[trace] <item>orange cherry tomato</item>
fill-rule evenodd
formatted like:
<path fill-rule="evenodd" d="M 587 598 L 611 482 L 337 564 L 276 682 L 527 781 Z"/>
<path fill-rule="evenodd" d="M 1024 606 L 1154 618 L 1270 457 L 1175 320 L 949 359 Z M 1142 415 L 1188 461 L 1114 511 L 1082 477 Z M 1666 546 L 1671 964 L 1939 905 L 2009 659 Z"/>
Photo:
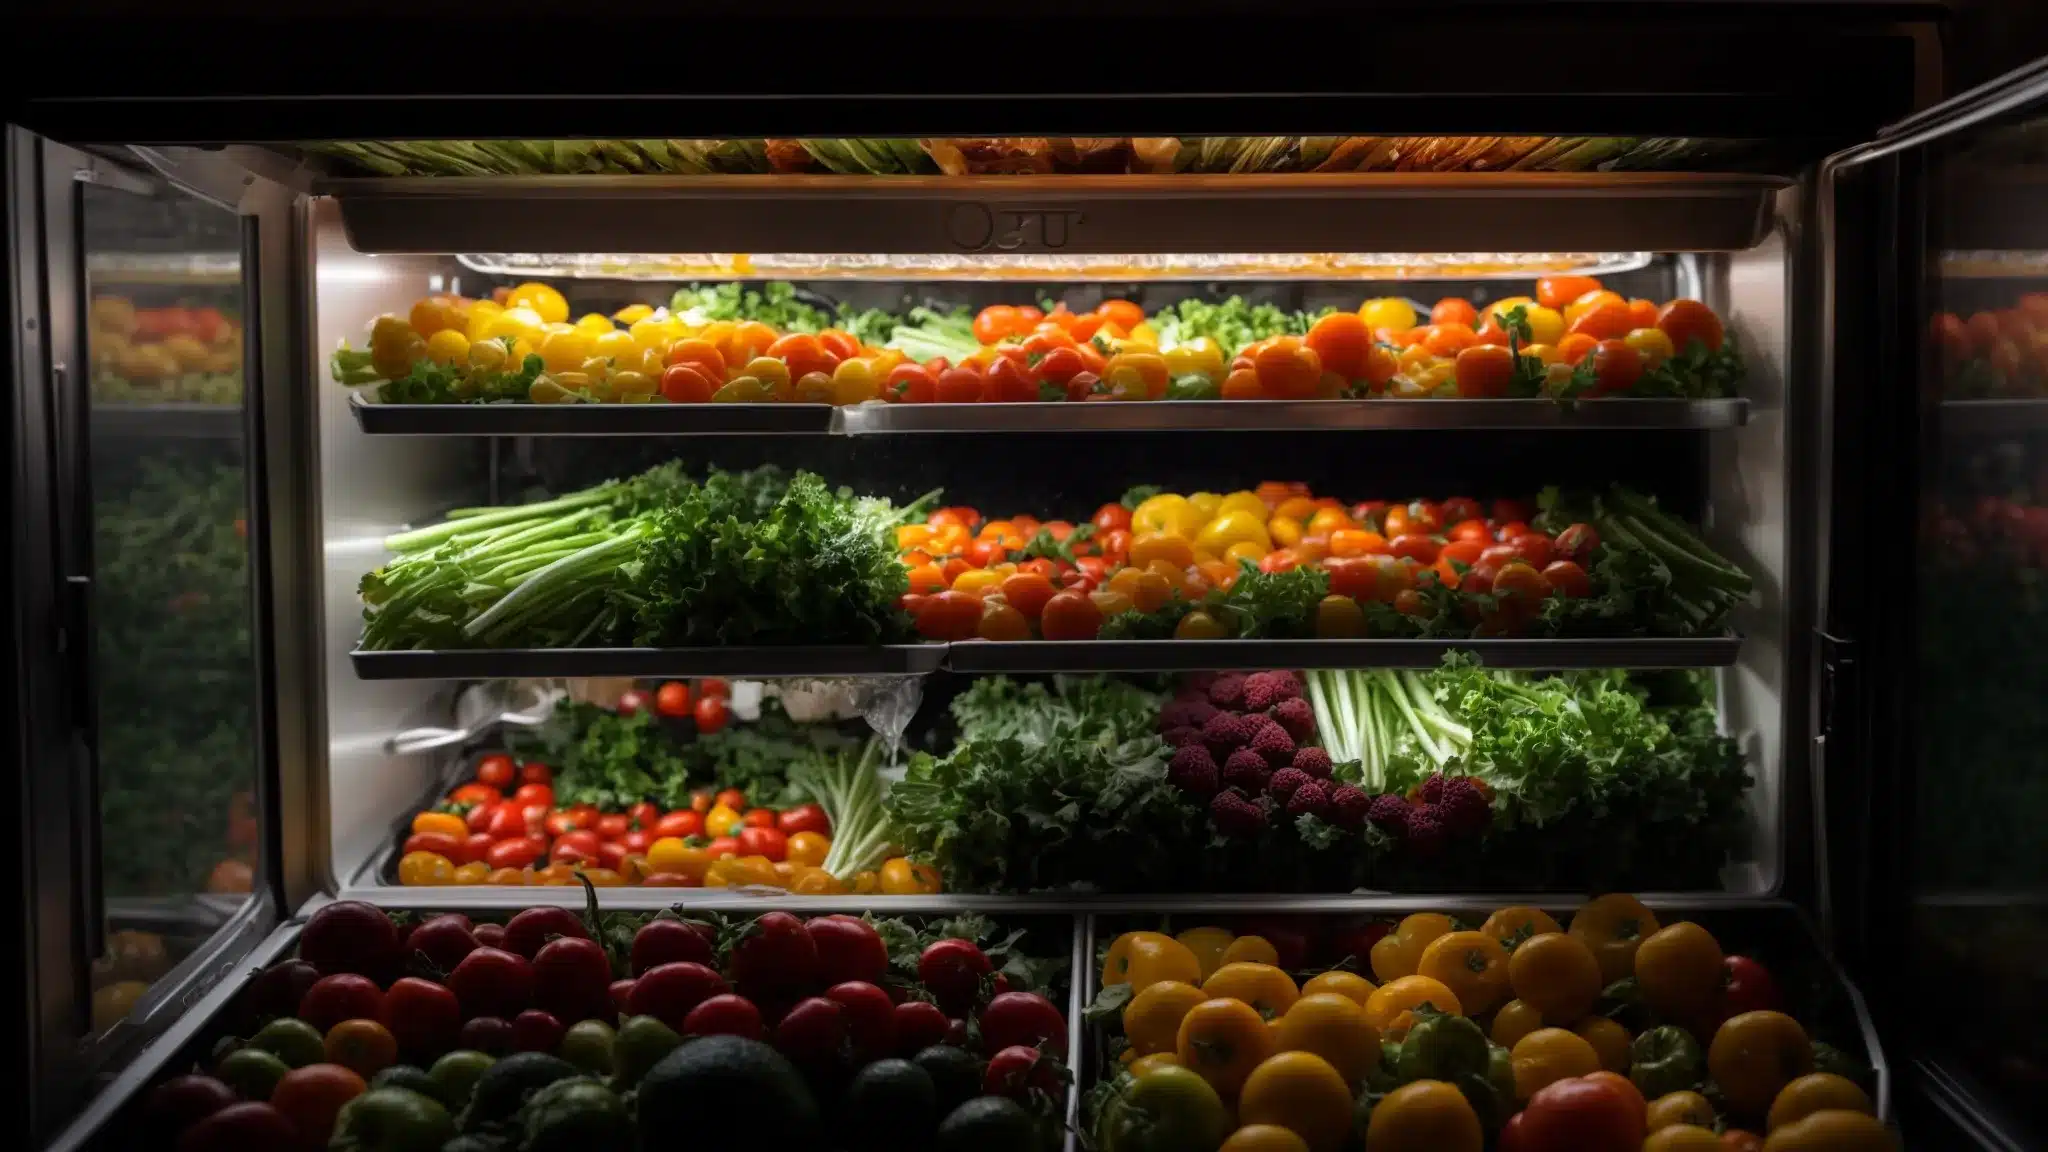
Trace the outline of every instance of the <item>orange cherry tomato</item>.
<path fill-rule="evenodd" d="M 1046 640 L 1094 640 L 1102 625 L 1102 612 L 1087 596 L 1071 591 L 1064 591 L 1053 596 L 1044 604 L 1039 621 L 1041 633 Z"/>
<path fill-rule="evenodd" d="M 1562 338 L 1557 347 L 1560 357 L 1564 363 L 1575 366 L 1598 345 L 1599 340 L 1589 334 L 1573 333 Z"/>
<path fill-rule="evenodd" d="M 935 400 L 940 403 L 968 403 L 980 401 L 983 397 L 984 381 L 980 375 L 965 367 L 955 367 L 939 372 L 935 390 Z"/>
<path fill-rule="evenodd" d="M 936 376 L 921 364 L 906 363 L 897 366 L 888 373 L 882 395 L 891 402 L 906 403 L 929 403 L 935 400 Z"/>
<path fill-rule="evenodd" d="M 1620 339 L 1605 339 L 1592 352 L 1597 395 L 1629 390 L 1643 373 L 1643 363 L 1640 353 Z"/>
<path fill-rule="evenodd" d="M 1568 335 L 1586 335 L 1602 340 L 1623 338 L 1636 325 L 1627 304 L 1620 301 L 1611 301 L 1601 303 L 1583 312 L 1568 325 Z"/>
<path fill-rule="evenodd" d="M 1304 341 L 1307 346 L 1318 354 L 1325 370 L 1334 372 L 1348 380 L 1363 378 L 1366 374 L 1368 352 L 1375 346 L 1364 321 L 1357 313 L 1340 311 L 1324 316 L 1312 326 Z"/>
<path fill-rule="evenodd" d="M 1277 398 L 1298 399 L 1313 397 L 1322 378 L 1323 368 L 1319 354 L 1296 338 L 1282 337 L 1261 350 L 1255 358 L 1254 369 L 1263 391 Z"/>
<path fill-rule="evenodd" d="M 1660 310 L 1653 301 L 1642 298 L 1634 298 L 1628 301 L 1632 325 L 1636 328 L 1653 327 Z"/>
<path fill-rule="evenodd" d="M 1375 391 L 1383 390 L 1400 368 L 1394 352 L 1382 344 L 1374 343 L 1367 349 L 1360 377 Z"/>
<path fill-rule="evenodd" d="M 1454 374 L 1460 396 L 1466 398 L 1504 398 L 1515 371 L 1515 358 L 1505 346 L 1482 344 L 1469 347 L 1458 353 L 1454 365 Z"/>
<path fill-rule="evenodd" d="M 1478 343 L 1477 335 L 1471 326 L 1463 322 L 1452 321 L 1433 325 L 1426 330 L 1422 343 L 1430 352 L 1443 357 L 1453 357 L 1463 350 Z"/>
<path fill-rule="evenodd" d="M 1448 297 L 1439 300 L 1430 312 L 1430 321 L 1432 325 L 1459 324 L 1469 328 L 1478 322 L 1478 314 L 1476 308 L 1466 298 Z"/>
<path fill-rule="evenodd" d="M 1104 301 L 1096 308 L 1096 314 L 1104 318 L 1107 322 L 1115 324 L 1127 333 L 1145 321 L 1145 314 L 1142 308 L 1132 301 L 1112 298 Z"/>
<path fill-rule="evenodd" d="M 1586 294 L 1601 291 L 1601 284 L 1597 279 L 1585 276 L 1557 276 L 1539 278 L 1536 283 L 1536 293 L 1538 304 L 1559 311 Z"/>
<path fill-rule="evenodd" d="M 1005 600 L 1028 620 L 1037 620 L 1057 590 L 1051 580 L 1038 572 L 1020 572 L 1001 581 L 1000 590 Z"/>
<path fill-rule="evenodd" d="M 1675 350 L 1682 355 L 1693 340 L 1699 340 L 1710 351 L 1719 351 L 1725 337 L 1722 321 L 1709 307 L 1695 300 L 1679 299 L 1666 304 L 1658 313 L 1654 325 L 1669 337 Z M 1974 325 L 1979 317 L 1973 316 L 1970 321 Z"/>
<path fill-rule="evenodd" d="M 1265 394 L 1257 373 L 1253 368 L 1233 369 L 1226 377 L 1221 390 L 1221 397 L 1226 400 L 1256 400 L 1265 398 Z"/>
<path fill-rule="evenodd" d="M 722 382 L 715 383 L 704 374 L 708 366 L 693 361 L 674 364 L 664 370 L 660 385 L 664 398 L 673 403 L 707 403 Z"/>
<path fill-rule="evenodd" d="M 765 355 L 782 360 L 788 367 L 792 378 L 800 378 L 810 372 L 823 372 L 829 377 L 840 359 L 825 348 L 818 337 L 801 332 L 780 337 L 768 346 Z"/>

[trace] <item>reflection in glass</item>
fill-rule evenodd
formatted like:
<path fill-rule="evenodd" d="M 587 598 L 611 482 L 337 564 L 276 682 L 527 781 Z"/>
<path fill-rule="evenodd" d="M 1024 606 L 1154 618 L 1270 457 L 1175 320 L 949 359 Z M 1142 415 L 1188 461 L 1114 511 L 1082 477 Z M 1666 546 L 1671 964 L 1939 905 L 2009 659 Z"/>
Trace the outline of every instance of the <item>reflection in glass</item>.
<path fill-rule="evenodd" d="M 251 891 L 257 852 L 255 702 L 244 463 L 240 234 L 234 214 L 200 202 L 88 186 L 83 190 L 88 293 L 87 353 L 93 365 L 91 434 L 96 702 L 101 832 L 100 875 L 107 913 L 107 948 L 93 965 L 93 1028 L 104 1032 L 132 1011 L 150 987 L 218 928 Z"/>

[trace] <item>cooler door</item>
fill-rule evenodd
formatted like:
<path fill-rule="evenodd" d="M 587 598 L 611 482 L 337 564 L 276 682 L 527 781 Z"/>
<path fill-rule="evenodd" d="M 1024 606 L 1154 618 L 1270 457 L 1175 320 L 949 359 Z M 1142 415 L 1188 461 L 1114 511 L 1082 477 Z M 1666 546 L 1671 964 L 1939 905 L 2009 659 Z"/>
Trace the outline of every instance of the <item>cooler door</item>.
<path fill-rule="evenodd" d="M 261 585 L 253 372 L 244 380 L 257 287 L 249 271 L 255 231 L 234 208 L 183 189 L 139 165 L 74 150 L 12 128 L 7 136 L 11 254 L 18 347 L 13 390 L 22 484 L 14 509 L 19 679 L 25 729 L 24 874 L 36 1091 L 26 1094 L 34 1134 L 46 1137 L 270 930 L 276 920 L 270 828 Z"/>
<path fill-rule="evenodd" d="M 2040 706 L 2048 683 L 2048 195 L 2048 67 L 2037 65 L 1901 124 L 1826 167 L 1820 207 L 1828 286 L 1817 303 L 1829 332 L 1821 373 L 1833 436 L 1820 495 L 1833 506 L 1823 530 L 1816 766 L 1822 870 L 1819 909 L 1878 1014 L 1890 1050 L 1903 1056 L 1904 1117 L 1915 1146 L 2048 1147 L 2048 971 L 2040 961 L 2048 936 L 2048 711 Z"/>

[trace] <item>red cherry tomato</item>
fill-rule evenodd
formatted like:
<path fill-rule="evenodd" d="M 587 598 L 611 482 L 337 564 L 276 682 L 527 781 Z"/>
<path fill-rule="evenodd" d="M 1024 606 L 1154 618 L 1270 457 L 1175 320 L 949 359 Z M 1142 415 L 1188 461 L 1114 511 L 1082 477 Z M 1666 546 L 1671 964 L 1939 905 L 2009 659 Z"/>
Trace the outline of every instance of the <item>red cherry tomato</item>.
<path fill-rule="evenodd" d="M 750 826 L 742 829 L 736 839 L 738 853 L 742 856 L 760 855 L 775 863 L 787 858 L 787 836 L 772 827 Z"/>
<path fill-rule="evenodd" d="M 689 808 L 670 812 L 657 821 L 653 828 L 656 838 L 664 838 L 668 837 L 685 838 L 702 835 L 704 828 L 704 814 Z"/>
<path fill-rule="evenodd" d="M 742 822 L 744 827 L 769 828 L 776 827 L 776 812 L 772 809 L 763 807 L 748 809 L 743 815 Z"/>
<path fill-rule="evenodd" d="M 718 732 L 725 727 L 729 719 L 729 708 L 724 697 L 706 695 L 699 698 L 694 707 L 695 723 L 700 734 L 708 734 Z"/>
<path fill-rule="evenodd" d="M 691 715 L 691 694 L 687 684 L 679 681 L 672 681 L 662 684 L 656 695 L 656 709 L 662 716 L 685 717 Z"/>
<path fill-rule="evenodd" d="M 477 762 L 476 777 L 478 782 L 502 790 L 514 787 L 517 780 L 517 771 L 514 761 L 509 755 L 496 753 L 485 756 Z"/>

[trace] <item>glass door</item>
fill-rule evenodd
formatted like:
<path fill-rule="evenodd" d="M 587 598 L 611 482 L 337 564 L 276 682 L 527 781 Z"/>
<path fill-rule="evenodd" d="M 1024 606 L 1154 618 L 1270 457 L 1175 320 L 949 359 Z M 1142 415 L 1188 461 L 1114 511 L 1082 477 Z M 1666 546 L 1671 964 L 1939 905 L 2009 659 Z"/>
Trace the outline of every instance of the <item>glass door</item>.
<path fill-rule="evenodd" d="M 1832 481 L 1835 492 L 1824 594 L 1822 775 L 1816 779 L 1826 814 L 1822 908 L 1871 995 L 1890 1049 L 1905 1057 L 1908 1139 L 1931 1146 L 2016 1148 L 2048 1145 L 2048 971 L 2039 961 L 2048 939 L 2048 711 L 2048 343 L 2048 68 L 2037 66 L 1897 127 L 1831 166 L 1824 221 L 1832 234 Z"/>
<path fill-rule="evenodd" d="M 34 786 L 45 800 L 27 834 L 54 850 L 38 863 L 64 861 L 71 916 L 37 925 L 40 935 L 68 929 L 66 949 L 49 940 L 43 954 L 84 962 L 68 973 L 44 969 L 41 1078 L 52 1085 L 36 1127 L 46 1134 L 200 993 L 211 976 L 268 930 L 275 904 L 266 877 L 263 658 L 255 580 L 261 517 L 252 508 L 253 380 L 244 372 L 255 287 L 245 257 L 252 234 L 235 208 L 204 199 L 138 167 L 13 132 L 10 148 L 38 174 L 36 204 L 14 204 L 20 260 L 36 264 L 25 303 L 39 310 L 43 361 L 22 364 L 16 388 L 36 418 L 20 425 L 47 489 L 47 548 L 37 554 L 52 570 L 35 574 L 50 588 L 61 706 L 38 717 L 47 731 Z"/>

